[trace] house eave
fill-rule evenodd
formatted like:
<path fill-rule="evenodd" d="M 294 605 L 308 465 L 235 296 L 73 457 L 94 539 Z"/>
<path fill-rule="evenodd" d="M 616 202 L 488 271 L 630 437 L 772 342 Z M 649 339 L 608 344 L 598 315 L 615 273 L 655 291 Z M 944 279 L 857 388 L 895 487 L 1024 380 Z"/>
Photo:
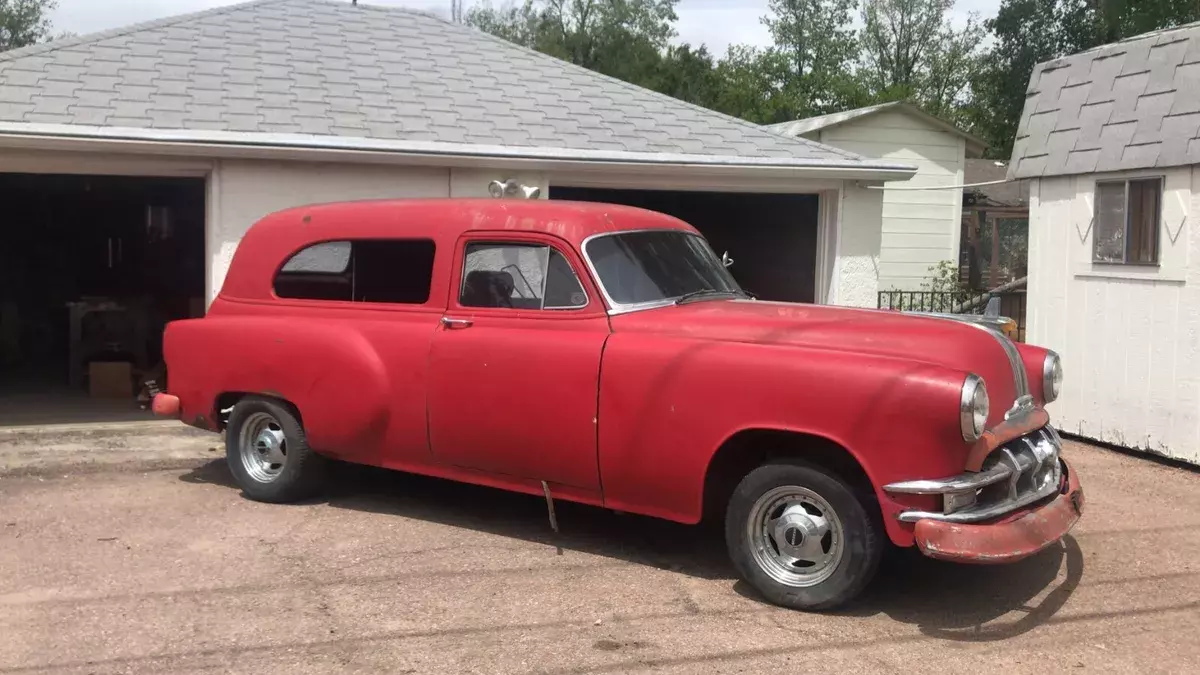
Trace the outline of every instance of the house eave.
<path fill-rule="evenodd" d="M 838 127 L 888 111 L 899 111 L 920 119 L 944 132 L 963 139 L 965 144 L 965 152 L 968 158 L 981 158 L 988 146 L 982 139 L 961 129 L 949 122 L 929 113 L 910 103 L 896 101 L 863 108 L 806 119 L 795 120 L 790 122 L 766 125 L 768 129 L 789 137 L 806 137 L 810 134 Z M 832 118 L 817 124 L 805 125 L 812 119 L 822 120 L 826 118 Z"/>
<path fill-rule="evenodd" d="M 480 168 L 484 166 L 522 170 L 578 170 L 657 174 L 663 172 L 696 177 L 701 175 L 802 179 L 817 178 L 868 181 L 908 180 L 916 171 L 914 166 L 874 160 L 814 160 L 596 150 L 468 144 L 403 140 L 387 140 L 337 136 L 248 133 L 210 130 L 162 129 L 19 123 L 0 123 L 0 148 L 190 157 L 215 159 L 232 158 L 297 161 L 314 161 Z"/>

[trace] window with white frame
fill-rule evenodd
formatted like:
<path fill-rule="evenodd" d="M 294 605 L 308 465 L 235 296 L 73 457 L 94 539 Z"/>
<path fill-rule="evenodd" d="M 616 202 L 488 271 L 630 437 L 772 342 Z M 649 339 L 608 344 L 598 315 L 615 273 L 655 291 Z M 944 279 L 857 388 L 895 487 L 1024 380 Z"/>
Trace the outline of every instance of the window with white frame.
<path fill-rule="evenodd" d="M 1161 217 L 1163 182 L 1161 177 L 1097 182 L 1096 187 L 1093 244 L 1093 262 L 1138 265 L 1158 265 L 1159 243 L 1159 225 Z"/>

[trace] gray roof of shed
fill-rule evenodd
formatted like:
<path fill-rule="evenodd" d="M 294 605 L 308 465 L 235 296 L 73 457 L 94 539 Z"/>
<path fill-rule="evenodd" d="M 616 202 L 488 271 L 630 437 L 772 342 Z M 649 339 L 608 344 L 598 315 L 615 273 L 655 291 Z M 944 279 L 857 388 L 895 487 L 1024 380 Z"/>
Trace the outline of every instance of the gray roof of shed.
<path fill-rule="evenodd" d="M 966 142 L 968 155 L 976 157 L 982 154 L 987 146 L 983 140 L 934 115 L 925 112 L 915 105 L 904 101 L 893 101 L 860 108 L 786 122 L 766 125 L 767 128 L 777 133 L 792 137 L 800 136 L 824 129 L 836 127 L 858 119 L 891 110 L 908 114 L 938 129 L 963 138 Z"/>
<path fill-rule="evenodd" d="M 786 138 L 757 126 L 598 74 L 423 13 L 321 0 L 258 0 L 81 37 L 54 41 L 0 54 L 0 122 L 59 129 L 68 126 L 155 130 L 187 129 L 260 135 L 265 139 L 288 133 L 315 137 L 594 151 L 687 155 L 728 163 L 733 157 L 785 162 L 790 165 L 908 169 L 803 139 Z"/>
<path fill-rule="evenodd" d="M 1200 22 L 1173 29 L 1154 32 L 1037 65 L 1032 73 L 1010 164 L 1010 179 L 1177 166 L 1200 163 Z"/>

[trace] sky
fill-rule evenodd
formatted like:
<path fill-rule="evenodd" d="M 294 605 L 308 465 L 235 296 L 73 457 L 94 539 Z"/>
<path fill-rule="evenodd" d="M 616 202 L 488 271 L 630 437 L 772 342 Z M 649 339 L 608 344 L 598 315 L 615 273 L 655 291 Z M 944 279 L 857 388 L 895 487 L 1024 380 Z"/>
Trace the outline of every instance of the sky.
<path fill-rule="evenodd" d="M 681 0 L 677 8 L 679 41 L 695 44 L 706 44 L 713 53 L 723 54 L 727 45 L 743 43 L 760 46 L 769 43 L 769 35 L 759 19 L 766 13 L 768 0 Z M 235 3 L 230 0 L 57 0 L 58 7 L 51 16 L 55 31 L 81 34 L 114 28 L 129 24 Z M 954 22 L 961 24 L 970 12 L 978 12 L 984 19 L 994 14 L 1001 0 L 958 0 L 954 10 Z M 450 0 L 360 0 L 362 4 L 403 6 L 448 14 Z M 503 4 L 503 0 L 493 0 L 493 5 Z M 469 0 L 463 4 L 474 4 Z"/>

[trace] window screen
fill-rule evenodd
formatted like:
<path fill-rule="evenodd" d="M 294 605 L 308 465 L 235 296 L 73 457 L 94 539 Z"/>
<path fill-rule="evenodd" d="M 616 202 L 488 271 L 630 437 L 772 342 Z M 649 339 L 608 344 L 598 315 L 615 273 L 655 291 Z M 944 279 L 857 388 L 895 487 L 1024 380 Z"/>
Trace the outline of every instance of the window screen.
<path fill-rule="evenodd" d="M 280 298 L 376 303 L 422 304 L 429 299 L 435 248 L 431 240 L 354 240 L 327 242 L 312 245 L 294 254 L 281 268 L 274 281 L 275 292 Z"/>

